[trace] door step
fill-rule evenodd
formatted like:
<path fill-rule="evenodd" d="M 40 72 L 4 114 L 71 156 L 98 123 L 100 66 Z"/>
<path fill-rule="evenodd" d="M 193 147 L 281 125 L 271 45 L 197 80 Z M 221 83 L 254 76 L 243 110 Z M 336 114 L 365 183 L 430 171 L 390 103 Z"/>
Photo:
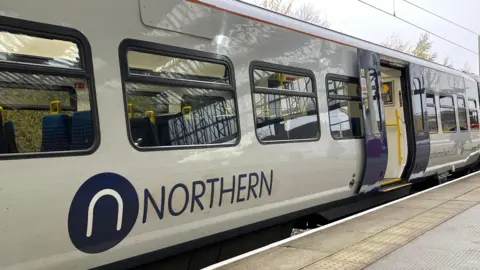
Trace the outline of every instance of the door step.
<path fill-rule="evenodd" d="M 411 183 L 404 183 L 401 178 L 393 178 L 389 179 L 385 179 L 381 182 L 379 191 L 382 192 L 387 192 L 402 188 L 408 187 L 412 185 Z"/>
<path fill-rule="evenodd" d="M 381 187 L 387 186 L 393 184 L 397 183 L 402 181 L 401 178 L 387 178 L 383 180 L 380 184 Z"/>

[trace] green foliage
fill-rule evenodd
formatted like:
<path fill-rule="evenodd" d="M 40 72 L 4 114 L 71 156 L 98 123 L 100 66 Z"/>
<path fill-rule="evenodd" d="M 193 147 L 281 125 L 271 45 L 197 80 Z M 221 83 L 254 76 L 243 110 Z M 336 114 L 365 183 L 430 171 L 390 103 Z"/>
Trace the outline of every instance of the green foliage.
<path fill-rule="evenodd" d="M 34 152 L 38 152 L 40 151 L 42 136 L 42 122 L 43 116 L 50 114 L 48 111 L 28 110 L 4 110 L 5 121 L 11 120 L 13 122 L 15 130 L 15 138 L 18 150 L 21 153 Z M 63 113 L 71 116 L 71 112 L 63 112 Z"/>
<path fill-rule="evenodd" d="M 412 52 L 412 54 L 420 58 L 433 62 L 435 61 L 437 57 L 437 53 L 435 52 L 431 52 L 433 42 L 429 41 L 429 35 L 426 33 L 422 33 L 415 47 Z"/>
<path fill-rule="evenodd" d="M 31 111 L 21 110 L 5 110 L 4 113 L 5 117 L 5 121 L 11 120 L 14 124 L 15 130 L 15 134 L 18 151 L 23 153 L 28 152 L 36 152 L 40 151 L 41 140 L 42 136 L 42 117 L 49 113 L 46 111 L 37 111 L 29 110 Z"/>

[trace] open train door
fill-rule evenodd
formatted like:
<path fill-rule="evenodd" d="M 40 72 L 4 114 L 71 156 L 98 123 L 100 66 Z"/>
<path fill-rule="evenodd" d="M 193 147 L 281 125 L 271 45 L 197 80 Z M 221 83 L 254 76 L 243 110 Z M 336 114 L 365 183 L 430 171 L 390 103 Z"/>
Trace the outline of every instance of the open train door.
<path fill-rule="evenodd" d="M 406 169 L 402 178 L 406 178 L 409 181 L 420 178 L 423 176 L 428 164 L 430 153 L 430 143 L 428 122 L 428 117 L 426 101 L 426 96 L 424 76 L 424 70 L 422 66 L 410 63 L 409 65 L 408 82 L 409 87 L 406 89 L 410 92 L 406 101 L 407 104 L 411 104 L 410 108 L 413 126 L 409 131 L 413 131 L 414 139 L 413 151 L 409 150 L 412 157 L 407 163 L 407 171 Z"/>
<path fill-rule="evenodd" d="M 381 85 L 380 58 L 378 54 L 360 49 L 358 49 L 358 60 L 364 121 L 364 137 L 365 149 L 363 181 L 359 192 L 365 192 L 372 189 L 383 179 L 388 161 L 388 149 L 385 125 L 384 108 L 379 86 Z"/>

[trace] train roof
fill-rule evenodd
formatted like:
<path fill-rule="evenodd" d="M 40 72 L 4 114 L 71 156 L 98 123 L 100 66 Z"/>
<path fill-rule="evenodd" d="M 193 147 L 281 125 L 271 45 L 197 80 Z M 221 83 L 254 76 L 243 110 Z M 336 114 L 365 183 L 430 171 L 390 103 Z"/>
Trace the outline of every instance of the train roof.
<path fill-rule="evenodd" d="M 382 59 L 388 58 L 397 62 L 403 62 L 403 64 L 412 63 L 465 78 L 465 79 L 476 80 L 480 83 L 480 77 L 475 75 L 476 79 L 471 74 L 467 74 L 458 70 L 441 65 L 437 63 L 431 62 L 409 54 L 388 48 L 384 46 L 343 33 L 313 24 L 285 15 L 251 4 L 239 1 L 209 0 L 204 0 L 206 5 L 207 1 L 209 6 L 215 6 L 224 11 L 269 24 L 289 30 L 327 40 L 333 42 L 348 46 L 367 50 L 378 53 Z M 194 2 L 199 3 L 199 0 L 190 0 Z"/>

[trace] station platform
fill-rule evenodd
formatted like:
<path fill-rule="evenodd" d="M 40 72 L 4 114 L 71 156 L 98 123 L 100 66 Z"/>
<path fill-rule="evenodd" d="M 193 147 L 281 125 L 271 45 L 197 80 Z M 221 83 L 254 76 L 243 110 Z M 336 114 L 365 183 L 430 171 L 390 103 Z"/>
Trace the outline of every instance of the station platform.
<path fill-rule="evenodd" d="M 367 211 L 320 228 L 315 229 L 212 266 L 204 269 L 225 269 L 234 270 L 257 269 L 294 270 L 335 269 L 366 269 L 370 270 L 385 269 L 480 269 L 480 173 L 477 172 L 433 188 Z"/>

